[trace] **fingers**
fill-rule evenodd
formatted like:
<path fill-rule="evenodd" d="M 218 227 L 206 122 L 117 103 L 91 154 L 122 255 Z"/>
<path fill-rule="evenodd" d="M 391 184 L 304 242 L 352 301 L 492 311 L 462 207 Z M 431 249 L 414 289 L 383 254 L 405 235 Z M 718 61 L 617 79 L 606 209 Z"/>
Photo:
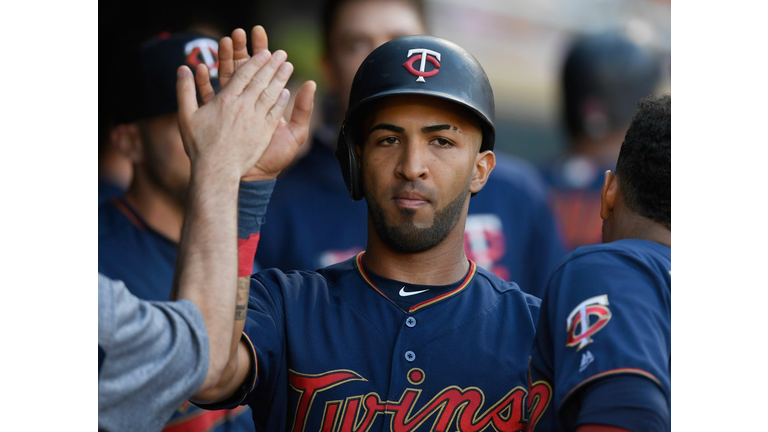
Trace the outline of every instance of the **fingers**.
<path fill-rule="evenodd" d="M 292 64 L 288 62 L 284 62 L 278 69 L 268 86 L 264 89 L 256 103 L 257 110 L 264 112 L 270 109 L 277 101 L 289 79 L 294 69 Z"/>
<path fill-rule="evenodd" d="M 234 71 L 236 71 L 251 57 L 248 53 L 246 32 L 243 29 L 237 28 L 232 33 L 234 67 Z M 254 55 L 260 51 L 253 50 Z"/>
<path fill-rule="evenodd" d="M 222 37 L 218 45 L 219 67 L 219 73 L 220 87 L 224 88 L 231 78 L 235 71 L 233 48 L 233 40 L 229 37 Z"/>
<path fill-rule="evenodd" d="M 265 50 L 246 61 L 246 63 L 235 72 L 227 87 L 221 90 L 220 94 L 227 95 L 238 96 L 243 93 L 247 86 L 249 87 L 258 71 L 260 73 L 266 69 L 265 64 L 272 64 L 269 61 L 272 56 L 269 52 Z M 252 96 L 255 101 L 258 94 Z M 273 74 L 277 67 L 273 67 L 272 74 Z"/>
<path fill-rule="evenodd" d="M 267 119 L 271 124 L 275 124 L 282 119 L 288 104 L 290 97 L 290 90 L 283 88 L 280 92 L 275 103 L 272 107 L 267 114 Z"/>
<path fill-rule="evenodd" d="M 243 95 L 247 95 L 253 99 L 254 103 L 259 102 L 257 105 L 262 107 L 264 113 L 274 104 L 279 93 L 279 89 L 283 88 L 287 79 L 292 72 L 292 65 L 289 66 L 290 70 L 283 69 L 278 80 L 285 80 L 276 91 L 273 86 L 270 93 L 263 95 L 264 90 L 270 85 L 278 70 L 283 64 L 287 58 L 286 52 L 278 49 L 271 57 L 270 61 L 256 73 L 252 80 L 243 91 Z M 267 51 L 261 51 L 258 55 L 260 56 Z M 247 67 L 247 64 L 242 67 Z"/>
<path fill-rule="evenodd" d="M 202 104 L 204 105 L 214 98 L 215 92 L 212 86 L 209 74 L 209 70 L 205 64 L 199 64 L 196 69 L 195 78 L 196 84 L 202 100 Z"/>
<path fill-rule="evenodd" d="M 268 41 L 267 34 L 265 30 L 261 25 L 258 25 L 253 27 L 251 34 L 252 46 L 252 52 L 256 53 L 263 50 L 268 50 Z"/>
<path fill-rule="evenodd" d="M 288 127 L 299 144 L 306 140 L 309 128 L 309 124 L 313 108 L 315 91 L 317 87 L 315 81 L 306 81 L 298 91 L 295 99 L 290 121 Z"/>
<path fill-rule="evenodd" d="M 186 124 L 186 120 L 198 109 L 198 105 L 195 90 L 195 84 L 191 70 L 186 66 L 180 66 L 177 71 L 177 81 L 176 88 L 178 107 L 178 113 L 180 124 Z"/>

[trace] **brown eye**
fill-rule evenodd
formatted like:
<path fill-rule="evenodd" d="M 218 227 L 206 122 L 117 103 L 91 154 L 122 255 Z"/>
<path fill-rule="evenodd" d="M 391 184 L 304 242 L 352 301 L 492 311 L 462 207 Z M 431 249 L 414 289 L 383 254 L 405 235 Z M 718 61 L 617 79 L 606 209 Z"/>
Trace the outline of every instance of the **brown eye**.
<path fill-rule="evenodd" d="M 446 147 L 453 146 L 452 142 L 444 138 L 437 138 L 433 140 L 433 143 L 440 147 Z"/>
<path fill-rule="evenodd" d="M 386 137 L 380 140 L 379 141 L 380 144 L 384 144 L 389 145 L 397 144 L 399 142 L 398 138 L 391 136 L 387 137 Z"/>

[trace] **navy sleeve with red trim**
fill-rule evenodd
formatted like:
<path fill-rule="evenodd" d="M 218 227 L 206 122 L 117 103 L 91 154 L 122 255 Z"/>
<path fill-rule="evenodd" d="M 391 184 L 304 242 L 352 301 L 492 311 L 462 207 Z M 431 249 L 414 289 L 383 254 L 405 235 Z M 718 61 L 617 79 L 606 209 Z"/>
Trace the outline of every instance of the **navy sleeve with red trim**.
<path fill-rule="evenodd" d="M 579 407 L 583 405 L 583 396 L 589 394 L 589 406 L 602 408 L 588 417 L 590 421 L 601 420 L 599 424 L 626 427 L 618 418 L 644 406 L 635 406 L 620 398 L 614 398 L 611 391 L 592 392 L 592 386 L 609 377 L 629 375 L 642 378 L 656 387 L 663 394 L 668 409 L 670 405 L 670 332 L 671 248 L 655 243 L 641 240 L 622 240 L 616 242 L 579 248 L 569 254 L 557 268 L 550 279 L 542 305 L 537 334 L 532 353 L 530 368 L 532 387 L 541 386 L 551 388 L 550 401 L 540 401 L 539 414 L 531 419 L 532 430 L 573 430 L 580 421 Z"/>
<path fill-rule="evenodd" d="M 659 386 L 650 380 L 638 375 L 626 374 L 621 374 L 598 380 L 588 386 L 580 396 L 571 404 L 567 403 L 560 409 L 565 413 L 576 411 L 571 415 L 576 417 L 575 427 L 586 425 L 609 425 L 633 431 L 654 432 L 664 432 L 669 430 L 670 418 L 670 408 L 666 397 Z"/>

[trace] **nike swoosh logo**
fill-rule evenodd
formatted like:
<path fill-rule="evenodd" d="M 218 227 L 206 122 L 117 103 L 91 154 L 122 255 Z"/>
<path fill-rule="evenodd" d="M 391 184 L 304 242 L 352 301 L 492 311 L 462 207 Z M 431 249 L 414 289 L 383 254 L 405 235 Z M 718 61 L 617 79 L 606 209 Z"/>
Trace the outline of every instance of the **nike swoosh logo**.
<path fill-rule="evenodd" d="M 405 287 L 402 287 L 400 291 L 399 290 L 399 295 L 404 297 L 418 294 L 429 291 L 428 290 L 428 289 L 418 291 L 408 292 L 405 291 Z"/>

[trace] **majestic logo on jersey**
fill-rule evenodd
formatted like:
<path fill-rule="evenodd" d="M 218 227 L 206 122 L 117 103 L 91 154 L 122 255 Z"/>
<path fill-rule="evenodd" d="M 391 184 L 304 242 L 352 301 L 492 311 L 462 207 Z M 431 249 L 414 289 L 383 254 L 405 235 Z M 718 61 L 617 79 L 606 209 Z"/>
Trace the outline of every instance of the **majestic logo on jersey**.
<path fill-rule="evenodd" d="M 211 78 L 218 78 L 218 72 L 219 63 L 218 54 L 218 45 L 216 41 L 208 38 L 199 38 L 189 42 L 185 46 L 185 52 L 187 63 L 194 70 L 200 64 L 204 64 L 208 67 Z"/>
<path fill-rule="evenodd" d="M 496 264 L 503 259 L 506 254 L 506 240 L 501 219 L 496 214 L 476 214 L 468 215 L 466 221 L 464 237 L 464 246 L 467 257 L 473 261 L 479 266 L 491 271 L 504 280 L 510 280 L 510 272 L 506 265 Z"/>
<path fill-rule="evenodd" d="M 567 325 L 568 339 L 566 344 L 567 348 L 578 345 L 577 351 L 581 349 L 593 342 L 591 338 L 605 326 L 611 318 L 611 313 L 608 307 L 609 304 L 607 295 L 600 295 L 588 299 L 579 304 L 567 317 Z"/>
<path fill-rule="evenodd" d="M 342 400 L 332 400 L 315 404 L 315 400 L 322 392 L 350 382 L 367 380 L 357 373 L 349 370 L 337 370 L 315 375 L 310 375 L 289 371 L 291 387 L 300 393 L 292 428 L 292 432 L 303 432 L 307 427 L 307 420 L 314 405 L 323 410 L 320 428 L 310 427 L 315 430 L 344 432 L 349 431 L 361 432 L 371 430 L 378 416 L 386 417 L 392 431 L 405 432 L 422 428 L 437 431 L 455 430 L 468 431 L 497 430 L 502 431 L 525 431 L 527 424 L 525 417 L 527 390 L 519 386 L 511 390 L 499 401 L 488 401 L 487 407 L 484 393 L 477 387 L 461 388 L 457 386 L 450 386 L 442 390 L 428 401 L 419 403 L 422 389 L 406 387 L 398 401 L 383 400 L 377 393 L 349 396 Z M 425 372 L 417 367 L 408 371 L 407 380 L 415 387 L 422 384 L 426 378 Z M 543 400 L 544 404 L 534 411 L 536 415 L 548 405 L 549 395 L 546 388 L 537 389 L 536 403 Z M 315 412 L 313 417 L 320 418 L 320 412 Z"/>
<path fill-rule="evenodd" d="M 442 55 L 438 52 L 423 48 L 418 48 L 414 49 L 410 49 L 407 56 L 409 59 L 403 65 L 410 73 L 418 77 L 416 81 L 419 82 L 425 82 L 425 77 L 431 77 L 435 75 L 439 72 L 441 56 Z M 429 71 L 425 70 L 427 60 L 435 67 Z M 413 66 L 413 64 L 420 59 L 419 68 L 417 71 Z"/>

